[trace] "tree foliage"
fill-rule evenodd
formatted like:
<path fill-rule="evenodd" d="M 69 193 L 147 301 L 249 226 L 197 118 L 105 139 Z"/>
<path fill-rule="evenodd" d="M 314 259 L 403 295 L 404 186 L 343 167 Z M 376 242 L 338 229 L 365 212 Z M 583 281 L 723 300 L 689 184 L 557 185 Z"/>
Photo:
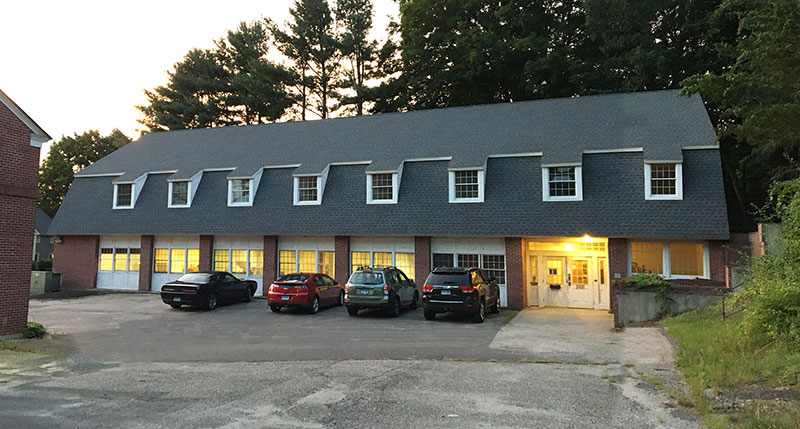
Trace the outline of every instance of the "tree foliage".
<path fill-rule="evenodd" d="M 97 130 L 91 130 L 72 136 L 65 136 L 51 146 L 49 154 L 40 167 L 38 188 L 39 194 L 38 206 L 51 217 L 55 215 L 74 178 L 75 173 L 128 143 L 132 140 L 115 128 L 108 136 L 102 136 Z"/>
<path fill-rule="evenodd" d="M 339 47 L 342 56 L 348 64 L 344 69 L 337 84 L 338 89 L 351 90 L 352 95 L 342 95 L 340 105 L 353 106 L 356 115 L 362 115 L 364 111 L 364 105 L 368 98 L 369 89 L 366 85 L 367 80 L 379 78 L 377 63 L 377 42 L 368 38 L 372 26 L 373 6 L 371 0 L 337 0 L 335 11 L 336 20 L 339 28 Z"/>

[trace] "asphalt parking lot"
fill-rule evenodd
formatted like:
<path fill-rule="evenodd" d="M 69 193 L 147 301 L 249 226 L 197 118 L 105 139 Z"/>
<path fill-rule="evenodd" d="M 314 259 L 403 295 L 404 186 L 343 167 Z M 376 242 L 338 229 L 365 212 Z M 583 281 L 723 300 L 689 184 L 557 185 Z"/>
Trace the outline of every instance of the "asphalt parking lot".
<path fill-rule="evenodd" d="M 396 320 L 375 311 L 352 318 L 340 306 L 309 315 L 296 311 L 273 314 L 262 300 L 219 308 L 209 313 L 190 309 L 172 310 L 151 294 L 111 294 L 76 299 L 31 301 L 31 319 L 43 322 L 56 335 L 29 344 L 46 352 L 37 354 L 0 352 L 0 422 L 9 427 L 297 427 L 695 427 L 697 418 L 644 380 L 643 374 L 657 375 L 667 384 L 680 382 L 673 365 L 671 344 L 654 327 L 615 331 L 606 312 L 555 309 L 511 311 L 489 316 L 482 325 L 452 315 L 425 322 L 421 310 L 406 311 Z"/>

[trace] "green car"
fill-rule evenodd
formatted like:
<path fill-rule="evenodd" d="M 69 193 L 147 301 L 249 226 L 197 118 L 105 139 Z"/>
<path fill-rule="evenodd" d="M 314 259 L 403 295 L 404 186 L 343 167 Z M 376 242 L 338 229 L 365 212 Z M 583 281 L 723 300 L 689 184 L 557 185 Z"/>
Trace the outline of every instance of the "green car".
<path fill-rule="evenodd" d="M 361 309 L 370 308 L 385 308 L 391 317 L 398 317 L 402 306 L 408 306 L 411 310 L 415 309 L 419 300 L 419 293 L 414 282 L 407 277 L 402 271 L 394 267 L 379 268 L 361 267 L 351 275 L 345 286 L 344 302 L 350 316 L 356 316 Z"/>

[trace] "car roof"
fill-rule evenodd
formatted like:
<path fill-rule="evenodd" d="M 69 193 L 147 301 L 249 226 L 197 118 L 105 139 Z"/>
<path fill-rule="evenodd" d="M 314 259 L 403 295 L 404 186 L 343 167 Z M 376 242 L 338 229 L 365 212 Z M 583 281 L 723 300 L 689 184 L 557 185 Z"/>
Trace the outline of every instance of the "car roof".
<path fill-rule="evenodd" d="M 437 267 L 432 270 L 433 273 L 447 272 L 450 273 L 458 272 L 456 273 L 462 273 L 466 274 L 467 272 L 476 270 L 479 268 L 473 267 L 466 268 L 462 267 Z"/>

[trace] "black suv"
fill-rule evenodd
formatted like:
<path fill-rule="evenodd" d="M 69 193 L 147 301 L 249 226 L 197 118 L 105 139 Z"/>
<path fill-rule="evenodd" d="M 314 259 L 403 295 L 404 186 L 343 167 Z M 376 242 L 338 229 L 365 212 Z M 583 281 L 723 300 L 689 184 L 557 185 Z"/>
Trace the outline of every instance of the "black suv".
<path fill-rule="evenodd" d="M 412 310 L 416 308 L 419 296 L 415 283 L 411 280 L 400 270 L 394 267 L 379 268 L 359 267 L 351 276 L 345 286 L 344 303 L 350 316 L 356 316 L 361 308 L 386 308 L 392 317 L 399 317 L 401 305 L 407 305 Z"/>
<path fill-rule="evenodd" d="M 489 276 L 482 270 L 478 268 L 463 268 L 442 267 L 434 269 L 428 277 L 423 287 L 423 294 L 424 316 L 427 320 L 435 320 L 436 313 L 453 312 L 472 313 L 473 321 L 480 323 L 484 321 L 487 306 L 491 313 L 498 313 L 500 309 L 500 299 L 499 288 L 494 278 Z"/>

